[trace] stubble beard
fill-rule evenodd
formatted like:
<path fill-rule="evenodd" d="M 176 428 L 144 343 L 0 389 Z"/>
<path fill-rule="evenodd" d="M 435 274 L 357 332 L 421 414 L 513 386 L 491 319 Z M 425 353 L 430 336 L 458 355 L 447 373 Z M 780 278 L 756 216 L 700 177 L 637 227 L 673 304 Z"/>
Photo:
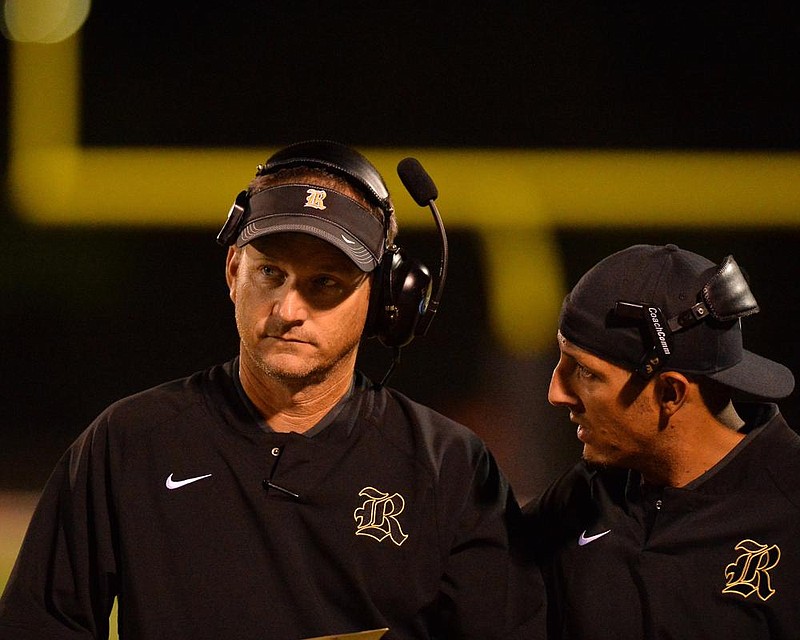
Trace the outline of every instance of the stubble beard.
<path fill-rule="evenodd" d="M 320 384 L 330 377 L 333 372 L 344 366 L 354 367 L 355 359 L 360 342 L 360 337 L 344 347 L 332 358 L 322 362 L 313 362 L 308 359 L 303 360 L 301 356 L 292 356 L 293 360 L 308 365 L 292 367 L 273 362 L 273 357 L 264 354 L 244 340 L 240 340 L 240 347 L 241 355 L 249 361 L 254 369 L 265 377 L 290 387 L 298 389 L 307 386 Z"/>
<path fill-rule="evenodd" d="M 352 355 L 357 350 L 358 344 L 352 346 L 346 351 L 341 353 L 331 361 L 308 366 L 307 368 L 292 368 L 274 365 L 270 364 L 269 360 L 251 351 L 243 342 L 243 349 L 247 357 L 254 365 L 256 369 L 266 377 L 292 387 L 303 387 L 322 383 Z"/>

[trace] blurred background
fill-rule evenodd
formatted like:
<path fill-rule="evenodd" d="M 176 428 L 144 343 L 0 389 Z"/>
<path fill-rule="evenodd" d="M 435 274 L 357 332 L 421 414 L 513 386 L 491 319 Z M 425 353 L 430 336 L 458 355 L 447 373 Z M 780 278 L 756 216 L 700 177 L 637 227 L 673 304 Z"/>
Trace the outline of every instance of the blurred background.
<path fill-rule="evenodd" d="M 745 321 L 745 345 L 800 372 L 796 319 L 800 314 L 798 243 L 800 232 L 800 5 L 789 2 L 674 3 L 543 1 L 409 3 L 276 1 L 91 3 L 87 0 L 5 0 L 0 45 L 0 272 L 2 363 L 0 399 L 0 491 L 37 493 L 63 451 L 106 405 L 122 396 L 230 358 L 238 346 L 223 274 L 224 251 L 213 241 L 235 195 L 253 176 L 256 164 L 281 145 L 318 136 L 355 145 L 377 164 L 395 195 L 401 228 L 399 243 L 434 270 L 438 269 L 438 237 L 430 215 L 405 195 L 394 168 L 407 154 L 419 158 L 439 187 L 438 204 L 450 237 L 449 279 L 439 313 L 428 334 L 405 349 L 391 385 L 467 424 L 490 444 L 523 502 L 531 498 L 580 455 L 572 424 L 545 401 L 549 375 L 556 360 L 554 337 L 560 298 L 585 270 L 609 253 L 637 242 L 675 243 L 719 261 L 731 253 L 747 272 L 763 312 Z M 367 341 L 359 365 L 376 380 L 390 363 L 389 351 Z M 781 405 L 791 424 L 800 424 L 797 392 Z"/>

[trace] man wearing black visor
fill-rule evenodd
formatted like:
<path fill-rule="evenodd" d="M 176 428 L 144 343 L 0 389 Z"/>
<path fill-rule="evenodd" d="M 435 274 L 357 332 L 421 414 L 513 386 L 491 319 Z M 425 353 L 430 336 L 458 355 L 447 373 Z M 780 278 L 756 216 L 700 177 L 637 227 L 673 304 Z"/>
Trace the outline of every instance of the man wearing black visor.
<path fill-rule="evenodd" d="M 136 640 L 297 640 L 324 637 L 395 640 L 516 638 L 526 640 L 543 637 L 543 589 L 539 572 L 518 572 L 512 559 L 508 520 L 519 515 L 512 492 L 489 451 L 472 431 L 354 370 L 361 334 L 373 335 L 397 352 L 430 320 L 431 284 L 428 271 L 396 246 L 394 208 L 377 169 L 355 150 L 329 141 L 310 141 L 283 148 L 258 167 L 256 178 L 238 195 L 217 240 L 227 248 L 225 273 L 241 342 L 237 358 L 122 400 L 105 410 L 63 457 L 46 487 L 0 605 L 0 640 L 107 639 L 111 604 L 118 598 L 120 637 Z M 437 197 L 411 162 L 404 179 L 415 185 L 417 202 Z"/>
<path fill-rule="evenodd" d="M 800 626 L 800 440 L 770 401 L 790 395 L 795 378 L 786 367 L 743 349 L 741 321 L 760 310 L 736 261 L 730 255 L 718 264 L 675 246 L 637 245 L 609 256 L 586 273 L 564 300 L 557 337 L 561 354 L 548 390 L 550 403 L 567 409 L 583 447 L 583 459 L 527 508 L 529 542 L 541 562 L 548 591 L 548 623 L 550 638 L 604 639 L 797 639 Z"/>

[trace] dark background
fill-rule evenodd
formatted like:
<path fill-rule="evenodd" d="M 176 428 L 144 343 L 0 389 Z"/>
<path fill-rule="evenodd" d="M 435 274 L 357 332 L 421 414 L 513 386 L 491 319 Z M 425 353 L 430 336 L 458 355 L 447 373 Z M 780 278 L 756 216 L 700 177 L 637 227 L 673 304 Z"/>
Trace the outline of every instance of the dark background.
<path fill-rule="evenodd" d="M 695 150 L 788 152 L 800 150 L 800 4 L 695 3 L 565 2 L 441 3 L 429 8 L 397 2 L 235 2 L 213 8 L 197 3 L 147 0 L 134 3 L 95 3 L 82 33 L 81 144 L 85 146 L 271 147 L 311 137 L 329 137 L 362 147 Z M 238 345 L 223 276 L 224 251 L 214 244 L 215 229 L 92 227 L 39 227 L 23 222 L 9 204 L 7 179 L 0 198 L 0 333 L 3 343 L 0 402 L 0 488 L 39 489 L 63 449 L 108 403 L 124 395 L 230 357 Z M 406 393 L 467 423 L 490 443 L 524 498 L 534 494 L 580 452 L 564 411 L 549 409 L 544 399 L 555 351 L 523 357 L 504 352 L 489 333 L 483 248 L 478 233 L 454 228 L 451 233 L 450 277 L 441 310 L 428 335 L 409 346 L 391 382 Z M 800 371 L 796 318 L 800 315 L 797 250 L 800 224 L 796 227 L 708 228 L 557 228 L 557 237 L 569 285 L 602 256 L 636 242 L 674 242 L 719 261 L 731 252 L 748 273 L 763 312 L 745 323 L 746 346 Z M 402 244 L 430 264 L 436 263 L 436 231 L 403 232 Z M 370 342 L 364 346 L 361 364 L 378 379 L 389 361 L 389 353 Z M 800 424 L 797 392 L 781 405 L 793 425 Z M 2 125 L 2 175 L 7 175 L 9 148 L 8 127 Z M 1 40 L 2 77 L 8 78 L 10 43 Z M 9 83 L 0 83 L 3 114 L 8 114 Z M 42 198 L 47 198 L 47 167 L 42 167 Z M 446 221 L 448 194 L 441 194 L 440 206 Z"/>

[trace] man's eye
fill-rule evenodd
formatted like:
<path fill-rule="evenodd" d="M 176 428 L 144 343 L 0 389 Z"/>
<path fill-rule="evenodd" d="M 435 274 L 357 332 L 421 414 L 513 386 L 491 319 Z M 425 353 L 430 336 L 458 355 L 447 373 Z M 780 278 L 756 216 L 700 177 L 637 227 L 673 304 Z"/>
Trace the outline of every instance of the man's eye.
<path fill-rule="evenodd" d="M 318 286 L 321 288 L 329 288 L 338 286 L 338 281 L 330 277 L 325 276 L 319 277 L 316 281 Z"/>
<path fill-rule="evenodd" d="M 261 267 L 261 273 L 266 276 L 271 277 L 275 277 L 277 274 L 277 270 L 274 268 L 270 266 L 266 265 Z"/>
<path fill-rule="evenodd" d="M 578 377 L 583 378 L 591 378 L 594 374 L 587 368 L 583 365 L 577 362 L 576 366 L 576 370 Z"/>

